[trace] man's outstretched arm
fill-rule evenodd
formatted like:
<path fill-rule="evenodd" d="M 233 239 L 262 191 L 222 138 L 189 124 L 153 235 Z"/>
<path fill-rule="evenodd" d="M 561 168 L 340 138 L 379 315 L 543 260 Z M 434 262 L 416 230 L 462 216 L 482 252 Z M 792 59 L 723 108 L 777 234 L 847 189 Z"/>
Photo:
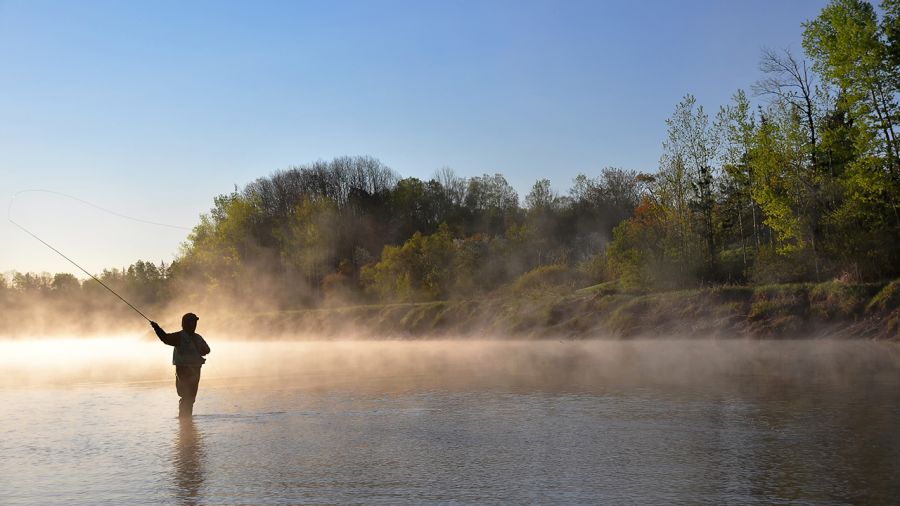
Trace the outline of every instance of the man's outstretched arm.
<path fill-rule="evenodd" d="M 159 339 L 164 343 L 171 346 L 178 346 L 180 339 L 180 333 L 174 333 L 168 334 L 155 322 L 151 321 L 150 323 Z"/>

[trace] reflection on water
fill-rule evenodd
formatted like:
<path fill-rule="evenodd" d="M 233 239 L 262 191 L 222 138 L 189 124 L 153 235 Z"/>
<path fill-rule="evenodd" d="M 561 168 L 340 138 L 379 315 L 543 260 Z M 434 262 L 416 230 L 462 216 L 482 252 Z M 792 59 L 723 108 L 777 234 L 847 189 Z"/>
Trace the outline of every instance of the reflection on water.
<path fill-rule="evenodd" d="M 180 504 L 192 506 L 199 504 L 200 494 L 204 479 L 204 459 L 203 436 L 197 429 L 195 422 L 191 419 L 181 418 L 179 422 L 179 427 L 173 451 L 174 475 L 174 480 L 176 488 L 175 495 Z"/>
<path fill-rule="evenodd" d="M 503 343 L 394 343 L 290 345 L 281 344 L 220 345 L 205 377 L 193 420 L 178 421 L 169 365 L 145 382 L 112 380 L 60 386 L 52 382 L 0 386 L 0 505 L 241 504 L 420 504 L 424 503 L 713 504 L 900 504 L 900 355 L 895 344 L 822 342 L 762 343 L 747 342 Z M 84 362 L 64 374 L 94 369 L 93 380 L 110 371 Z M 36 365 L 18 377 L 39 378 L 52 373 Z M 256 375 L 234 374 L 238 366 Z"/>

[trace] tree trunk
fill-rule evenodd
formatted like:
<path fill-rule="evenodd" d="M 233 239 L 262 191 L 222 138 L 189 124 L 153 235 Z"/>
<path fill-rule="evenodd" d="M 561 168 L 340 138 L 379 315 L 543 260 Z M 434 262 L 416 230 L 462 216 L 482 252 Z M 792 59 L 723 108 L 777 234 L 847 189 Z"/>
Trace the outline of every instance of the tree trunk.
<path fill-rule="evenodd" d="M 884 135 L 886 143 L 888 163 L 889 170 L 893 176 L 894 173 L 895 157 L 894 143 L 886 120 L 880 106 L 874 89 L 870 89 L 870 93 L 875 111 L 879 121 L 881 129 Z"/>
<path fill-rule="evenodd" d="M 742 217 L 743 212 L 740 205 L 738 207 L 739 234 L 741 238 L 742 250 L 742 262 L 744 273 L 747 269 L 747 262 L 746 241 L 744 233 Z"/>

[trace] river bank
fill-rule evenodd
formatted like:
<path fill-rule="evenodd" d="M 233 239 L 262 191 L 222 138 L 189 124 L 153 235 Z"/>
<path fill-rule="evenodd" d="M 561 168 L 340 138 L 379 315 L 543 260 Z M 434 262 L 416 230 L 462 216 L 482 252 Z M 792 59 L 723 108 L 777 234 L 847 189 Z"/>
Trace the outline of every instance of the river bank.
<path fill-rule="evenodd" d="M 507 336 L 518 338 L 567 338 L 571 339 L 665 337 L 690 338 L 851 338 L 894 340 L 900 339 L 900 280 L 888 283 L 852 284 L 835 281 L 817 284 L 789 284 L 752 287 L 723 286 L 700 289 L 652 293 L 623 292 L 614 282 L 566 292 L 557 287 L 540 287 L 514 294 L 506 293 L 483 299 L 352 306 L 221 316 L 207 326 L 208 331 L 257 338 L 280 338 L 285 336 L 317 338 L 421 338 Z"/>
<path fill-rule="evenodd" d="M 436 338 L 553 339 L 712 338 L 791 339 L 822 338 L 900 340 L 900 280 L 880 283 L 854 284 L 839 282 L 745 286 L 719 286 L 699 289 L 659 292 L 629 292 L 613 282 L 578 289 L 566 284 L 540 283 L 501 290 L 485 298 L 386 304 L 334 305 L 330 307 L 263 312 L 178 301 L 165 308 L 144 308 L 168 330 L 177 328 L 180 315 L 188 310 L 201 314 L 201 334 L 231 339 L 431 339 Z M 28 306 L 0 309 L 0 336 L 15 338 L 137 334 L 149 339 L 156 339 L 143 320 L 135 316 L 127 306 L 115 304 L 81 311 Z"/>

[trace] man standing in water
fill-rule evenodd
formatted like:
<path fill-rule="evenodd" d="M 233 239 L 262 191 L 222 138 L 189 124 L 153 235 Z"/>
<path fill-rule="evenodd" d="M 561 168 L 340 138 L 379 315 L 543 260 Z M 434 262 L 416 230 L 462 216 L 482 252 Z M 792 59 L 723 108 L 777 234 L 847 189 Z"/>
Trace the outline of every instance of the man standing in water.
<path fill-rule="evenodd" d="M 204 356 L 210 353 L 210 348 L 202 337 L 195 333 L 198 317 L 192 313 L 187 313 L 182 318 L 182 331 L 168 334 L 155 322 L 150 322 L 159 339 L 164 343 L 174 347 L 173 354 L 173 363 L 176 368 L 176 389 L 180 398 L 179 405 L 179 418 L 187 418 L 192 416 L 192 409 L 198 390 L 201 368 L 205 361 Z"/>

